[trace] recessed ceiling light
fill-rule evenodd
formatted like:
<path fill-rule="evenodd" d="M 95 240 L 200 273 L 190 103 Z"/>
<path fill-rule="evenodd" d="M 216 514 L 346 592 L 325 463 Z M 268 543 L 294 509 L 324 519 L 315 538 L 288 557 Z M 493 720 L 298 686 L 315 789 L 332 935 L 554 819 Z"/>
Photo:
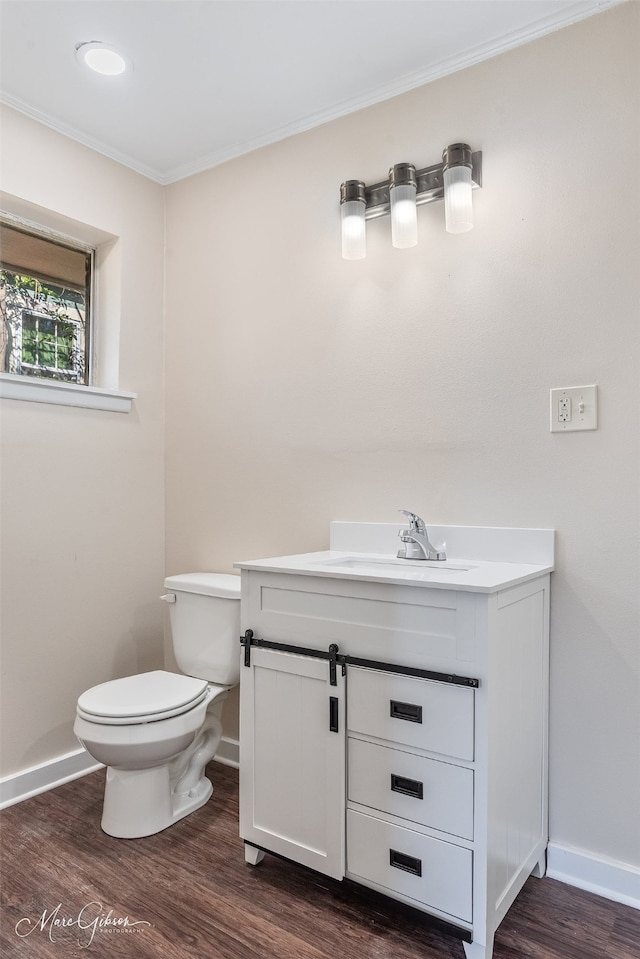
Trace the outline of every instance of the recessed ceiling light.
<path fill-rule="evenodd" d="M 101 41 L 91 41 L 89 42 L 82 42 L 76 45 L 76 57 L 78 61 L 92 70 L 102 75 L 109 76 L 116 76 L 121 74 L 130 67 L 130 63 L 123 55 L 107 44 Z"/>

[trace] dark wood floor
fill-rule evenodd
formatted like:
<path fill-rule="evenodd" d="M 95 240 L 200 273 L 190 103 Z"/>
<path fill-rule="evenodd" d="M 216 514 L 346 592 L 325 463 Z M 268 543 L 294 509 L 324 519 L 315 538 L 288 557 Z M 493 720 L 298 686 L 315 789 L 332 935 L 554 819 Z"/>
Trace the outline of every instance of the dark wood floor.
<path fill-rule="evenodd" d="M 104 772 L 98 772 L 4 810 L 0 815 L 2 863 L 2 921 L 0 929 L 0 954 L 7 959 L 63 959 L 67 956 L 186 959 L 465 959 L 462 944 L 449 935 L 399 914 L 393 903 L 373 904 L 357 886 L 338 883 L 268 855 L 259 867 L 246 866 L 237 828 L 237 771 L 214 763 L 208 768 L 216 790 L 210 803 L 165 832 L 142 840 L 114 840 L 99 830 Z M 499 929 L 494 952 L 495 959 L 640 959 L 640 913 L 549 879 L 530 879 Z M 109 924 L 126 917 L 130 926 Z"/>

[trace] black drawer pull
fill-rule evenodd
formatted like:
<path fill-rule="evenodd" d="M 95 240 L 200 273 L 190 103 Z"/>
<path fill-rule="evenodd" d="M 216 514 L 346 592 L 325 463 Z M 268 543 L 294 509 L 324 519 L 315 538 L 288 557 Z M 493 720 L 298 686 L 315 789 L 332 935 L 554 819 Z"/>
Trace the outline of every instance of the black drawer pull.
<path fill-rule="evenodd" d="M 330 707 L 329 726 L 331 732 L 339 732 L 338 723 L 338 716 L 339 702 L 337 697 L 330 697 L 329 702 Z"/>
<path fill-rule="evenodd" d="M 390 702 L 390 717 L 398 719 L 422 724 L 422 705 L 405 703 L 392 700 Z"/>
<path fill-rule="evenodd" d="M 391 774 L 391 790 L 398 793 L 422 800 L 423 798 L 423 784 L 422 782 Z"/>
<path fill-rule="evenodd" d="M 412 874 L 421 877 L 422 873 L 422 865 L 421 860 L 407 855 L 390 848 L 390 859 L 389 857 L 390 866 Z"/>

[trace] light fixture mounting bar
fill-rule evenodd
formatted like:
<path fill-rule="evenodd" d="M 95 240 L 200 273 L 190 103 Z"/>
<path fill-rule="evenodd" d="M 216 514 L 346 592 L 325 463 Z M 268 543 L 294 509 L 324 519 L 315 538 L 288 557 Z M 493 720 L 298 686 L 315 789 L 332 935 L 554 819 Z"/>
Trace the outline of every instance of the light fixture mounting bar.
<path fill-rule="evenodd" d="M 420 205 L 444 198 L 443 164 L 439 163 L 416 171 L 417 190 L 416 195 L 416 205 Z M 389 214 L 390 210 L 390 191 L 389 179 L 369 186 L 365 186 L 365 219 L 372 219 Z M 472 185 L 473 189 L 482 187 L 482 150 L 471 153 L 472 163 Z"/>

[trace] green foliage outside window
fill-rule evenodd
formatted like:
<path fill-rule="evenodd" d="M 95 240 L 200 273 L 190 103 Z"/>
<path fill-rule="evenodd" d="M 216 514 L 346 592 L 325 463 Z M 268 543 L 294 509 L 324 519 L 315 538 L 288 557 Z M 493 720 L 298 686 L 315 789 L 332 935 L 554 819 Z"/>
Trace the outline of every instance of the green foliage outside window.
<path fill-rule="evenodd" d="M 6 372 L 16 372 L 28 375 L 82 383 L 86 382 L 85 336 L 86 303 L 84 294 L 50 282 L 44 282 L 34 277 L 1 269 L 0 274 L 0 303 L 3 325 L 4 356 L 1 368 Z"/>

